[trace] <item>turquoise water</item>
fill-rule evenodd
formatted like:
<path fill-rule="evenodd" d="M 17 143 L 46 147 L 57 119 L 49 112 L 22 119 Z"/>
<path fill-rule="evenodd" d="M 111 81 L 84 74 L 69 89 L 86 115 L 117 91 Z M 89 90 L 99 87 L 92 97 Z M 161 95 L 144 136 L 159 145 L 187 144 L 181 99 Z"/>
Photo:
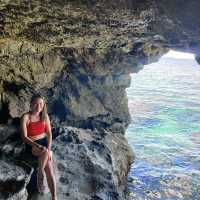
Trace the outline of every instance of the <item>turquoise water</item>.
<path fill-rule="evenodd" d="M 128 181 L 129 195 L 131 200 L 155 200 L 159 199 L 166 200 L 177 200 L 181 199 L 188 200 L 200 200 L 200 66 L 194 60 L 188 59 L 183 60 L 170 58 L 163 58 L 157 63 L 145 66 L 143 70 L 136 74 L 132 74 L 132 80 L 131 87 L 126 89 L 132 121 L 127 130 L 126 136 L 136 156 L 135 160 L 129 173 L 129 183 Z"/>

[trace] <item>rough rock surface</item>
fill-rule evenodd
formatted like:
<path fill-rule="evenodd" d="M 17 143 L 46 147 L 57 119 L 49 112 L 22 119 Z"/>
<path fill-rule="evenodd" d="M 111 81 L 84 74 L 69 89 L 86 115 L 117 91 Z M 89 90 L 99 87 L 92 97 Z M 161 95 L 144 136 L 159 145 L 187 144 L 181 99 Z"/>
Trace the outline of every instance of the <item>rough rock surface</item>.
<path fill-rule="evenodd" d="M 112 132 L 101 133 L 93 131 L 89 129 L 80 129 L 66 126 L 59 130 L 61 135 L 55 139 L 53 147 L 57 172 L 57 180 L 60 200 L 66 198 L 71 200 L 76 199 L 117 199 L 126 199 L 122 191 L 123 191 L 126 180 L 126 174 L 132 161 L 131 150 L 123 136 L 115 134 L 114 136 Z M 129 155 L 129 157 L 124 157 L 124 155 Z"/>
<path fill-rule="evenodd" d="M 2 159 L 1 157 L 0 164 L 0 199 L 6 199 L 10 200 L 15 199 L 19 199 L 26 200 L 28 196 L 28 194 L 26 188 L 27 185 L 30 180 L 32 172 L 32 168 L 26 164 L 18 163 L 17 162 L 13 163 L 12 161 L 6 159 Z"/>
<path fill-rule="evenodd" d="M 5 163 L 4 158 L 9 156 L 15 169 L 17 165 L 17 160 L 23 153 L 23 147 L 19 138 L 19 117 L 29 109 L 29 100 L 33 92 L 40 92 L 45 96 L 52 124 L 54 136 L 54 150 L 58 175 L 58 187 L 63 199 L 70 198 L 79 200 L 90 199 L 125 199 L 126 180 L 129 167 L 133 160 L 133 154 L 123 136 L 130 120 L 125 89 L 130 86 L 130 73 L 135 73 L 142 69 L 145 64 L 157 61 L 159 57 L 171 49 L 175 49 L 194 53 L 198 62 L 200 58 L 200 31 L 199 27 L 200 21 L 199 12 L 200 4 L 198 0 L 187 1 L 179 0 L 170 1 L 164 0 L 113 0 L 109 1 L 101 0 L 90 1 L 86 0 L 53 0 L 36 0 L 32 1 L 26 0 L 0 0 L 0 145 L 1 161 Z M 8 190 L 0 188 L 0 195 L 5 195 Z M 4 180 L 10 180 L 10 175 L 8 172 L 7 176 Z M 23 193 L 25 199 L 25 183 Z M 14 193 L 12 199 L 17 199 Z M 78 177 L 76 172 L 81 173 Z"/>

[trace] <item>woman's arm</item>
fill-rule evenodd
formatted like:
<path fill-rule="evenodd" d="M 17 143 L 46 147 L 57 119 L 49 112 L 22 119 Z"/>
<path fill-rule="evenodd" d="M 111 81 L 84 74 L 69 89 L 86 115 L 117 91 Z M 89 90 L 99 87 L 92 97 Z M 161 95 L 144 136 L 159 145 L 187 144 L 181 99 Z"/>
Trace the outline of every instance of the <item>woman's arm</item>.
<path fill-rule="evenodd" d="M 46 132 L 47 136 L 48 148 L 49 152 L 51 150 L 52 140 L 52 134 L 50 120 L 48 115 L 47 113 L 46 120 Z"/>
<path fill-rule="evenodd" d="M 27 130 L 26 123 L 28 118 L 27 114 L 25 114 L 21 117 L 20 122 L 20 127 L 21 137 L 23 141 L 24 142 L 32 146 L 32 147 L 35 146 L 39 148 L 42 146 L 36 143 L 27 136 Z"/>

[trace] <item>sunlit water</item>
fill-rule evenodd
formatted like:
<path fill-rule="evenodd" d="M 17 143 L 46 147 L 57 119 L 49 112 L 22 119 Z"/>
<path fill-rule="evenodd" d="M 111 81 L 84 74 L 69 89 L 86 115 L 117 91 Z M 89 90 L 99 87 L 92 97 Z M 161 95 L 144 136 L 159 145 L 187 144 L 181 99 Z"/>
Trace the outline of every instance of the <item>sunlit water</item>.
<path fill-rule="evenodd" d="M 157 63 L 145 66 L 143 70 L 136 74 L 132 74 L 132 80 L 131 87 L 127 89 L 127 94 L 129 101 L 129 108 L 132 118 L 132 122 L 127 129 L 126 136 L 136 156 L 135 160 L 129 173 L 129 178 L 128 187 L 131 200 L 155 200 L 159 199 L 166 200 L 177 200 L 181 199 L 188 200 L 200 200 L 200 66 L 193 60 L 166 59 L 162 59 Z"/>

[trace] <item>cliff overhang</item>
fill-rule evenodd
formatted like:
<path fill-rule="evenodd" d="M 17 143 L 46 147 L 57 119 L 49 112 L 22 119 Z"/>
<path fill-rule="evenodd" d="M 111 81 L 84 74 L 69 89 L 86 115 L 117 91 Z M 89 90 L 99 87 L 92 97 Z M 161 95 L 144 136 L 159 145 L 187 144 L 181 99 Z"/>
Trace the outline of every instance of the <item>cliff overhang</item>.
<path fill-rule="evenodd" d="M 135 73 L 142 69 L 144 65 L 156 61 L 170 49 L 193 53 L 199 63 L 200 57 L 199 51 L 200 45 L 199 29 L 200 19 L 199 15 L 200 3 L 196 0 L 192 1 L 176 0 L 172 2 L 165 0 L 156 1 L 144 0 L 83 1 L 38 0 L 32 1 L 21 0 L 7 1 L 2 0 L 0 7 L 0 123 L 1 160 L 3 164 L 12 162 L 17 163 L 24 149 L 19 138 L 19 119 L 23 113 L 29 110 L 29 102 L 31 95 L 35 92 L 39 92 L 45 96 L 48 104 L 48 109 L 52 124 L 54 137 L 54 150 L 58 175 L 58 188 L 63 197 L 82 199 L 126 199 L 125 193 L 127 174 L 134 158 L 133 153 L 124 137 L 126 129 L 130 122 L 130 116 L 125 89 L 130 85 L 130 73 Z M 23 190 L 16 189 L 14 193 L 22 195 L 26 199 L 26 183 Z M 9 200 L 11 192 L 1 188 L 0 193 Z M 29 180 L 32 172 L 21 166 L 27 176 L 22 180 Z M 76 175 L 77 170 L 82 175 L 81 184 Z"/>

